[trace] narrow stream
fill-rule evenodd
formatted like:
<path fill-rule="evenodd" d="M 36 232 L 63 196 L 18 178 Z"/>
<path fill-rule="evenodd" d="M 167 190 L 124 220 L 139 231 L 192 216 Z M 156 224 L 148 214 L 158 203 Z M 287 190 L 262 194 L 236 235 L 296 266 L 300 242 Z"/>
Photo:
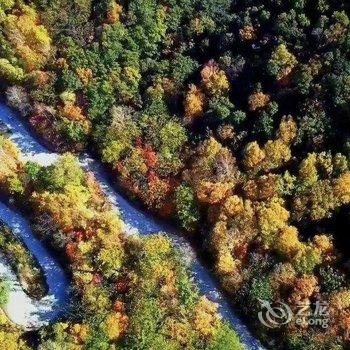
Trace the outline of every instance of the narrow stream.
<path fill-rule="evenodd" d="M 189 262 L 194 279 L 202 293 L 219 305 L 220 313 L 235 329 L 248 350 L 264 349 L 259 341 L 252 335 L 247 327 L 236 314 L 230 304 L 229 298 L 221 291 L 218 283 L 207 268 L 198 259 L 194 250 L 184 237 L 179 234 L 178 230 L 168 223 L 155 218 L 150 214 L 139 209 L 119 194 L 110 182 L 107 172 L 103 165 L 85 153 L 79 157 L 81 165 L 87 170 L 92 172 L 111 202 L 120 213 L 125 225 L 126 232 L 138 232 L 142 235 L 148 235 L 164 231 L 172 241 L 174 245 L 184 252 L 184 258 Z M 63 271 L 58 263 L 47 251 L 41 242 L 34 237 L 24 220 L 20 221 L 17 213 L 7 212 L 3 203 L 0 207 L 0 216 L 12 229 L 16 229 L 16 234 L 22 237 L 28 248 L 38 260 L 44 271 L 49 287 L 49 295 L 38 302 L 38 306 L 41 306 L 40 312 L 36 313 L 40 316 L 37 325 L 54 320 L 67 305 L 69 294 L 69 283 L 64 273 L 57 273 L 53 271 Z M 27 129 L 15 112 L 0 102 L 0 119 L 11 131 L 10 139 L 18 145 L 24 156 L 25 160 L 35 161 L 42 165 L 50 165 L 60 156 L 49 151 L 36 140 Z M 8 307 L 8 314 L 16 323 L 20 305 L 17 309 Z M 53 313 L 52 310 L 44 311 L 47 303 L 46 297 L 56 301 L 49 305 L 58 311 Z M 15 221 L 11 223 L 11 214 L 13 216 Z M 2 265 L 0 261 L 0 274 Z"/>

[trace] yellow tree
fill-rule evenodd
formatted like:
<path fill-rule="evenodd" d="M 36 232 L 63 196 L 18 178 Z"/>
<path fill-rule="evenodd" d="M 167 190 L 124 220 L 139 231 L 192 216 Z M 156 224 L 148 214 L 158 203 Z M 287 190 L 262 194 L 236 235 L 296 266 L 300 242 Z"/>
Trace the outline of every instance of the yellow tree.
<path fill-rule="evenodd" d="M 19 60 L 20 66 L 27 72 L 42 68 L 49 56 L 51 49 L 51 39 L 45 27 L 39 24 L 40 22 L 37 14 L 34 8 L 28 5 L 21 4 L 18 9 L 7 15 L 2 24 L 5 35 L 11 46 L 14 54 Z"/>
<path fill-rule="evenodd" d="M 297 60 L 293 54 L 289 52 L 285 44 L 280 44 L 273 52 L 270 60 L 268 64 L 268 68 L 270 73 L 278 79 L 276 80 L 281 80 L 290 74 L 297 63 Z"/>
<path fill-rule="evenodd" d="M 21 155 L 19 150 L 11 141 L 0 135 L 0 186 L 4 191 L 12 193 L 23 193 L 24 189 L 22 184 L 21 177 L 23 165 L 20 159 Z"/>
<path fill-rule="evenodd" d="M 197 197 L 199 202 L 209 204 L 217 204 L 221 202 L 230 192 L 233 186 L 233 183 L 227 182 L 217 182 L 217 183 L 206 181 L 201 181 L 197 188 Z"/>
<path fill-rule="evenodd" d="M 216 167 L 218 158 L 221 153 L 228 153 L 232 156 L 229 150 L 225 148 L 214 138 L 210 136 L 210 138 L 201 143 L 197 148 L 195 153 L 191 160 L 191 165 L 190 169 L 184 172 L 184 178 L 186 181 L 195 185 L 203 180 L 204 181 L 215 180 L 214 174 Z"/>
<path fill-rule="evenodd" d="M 256 141 L 248 143 L 244 151 L 243 159 L 243 163 L 247 169 L 248 170 L 258 170 L 259 167 L 265 158 L 266 156 L 265 151 L 262 149 L 260 147 Z"/>
<path fill-rule="evenodd" d="M 227 249 L 221 249 L 218 253 L 216 264 L 216 268 L 217 272 L 221 275 L 228 275 L 233 273 L 238 270 L 239 264 L 240 266 L 240 261 L 237 259 L 235 260 L 231 252 Z"/>
<path fill-rule="evenodd" d="M 112 0 L 108 2 L 107 15 L 107 22 L 108 24 L 112 24 L 119 21 L 120 20 L 120 16 L 123 10 L 123 7 L 118 3 L 114 0 Z"/>
<path fill-rule="evenodd" d="M 299 239 L 298 235 L 298 231 L 296 227 L 292 226 L 287 226 L 280 231 L 276 240 L 276 248 L 277 250 L 280 254 L 289 258 L 293 257 L 301 248 L 302 244 Z"/>
<path fill-rule="evenodd" d="M 184 102 L 185 114 L 185 121 L 187 124 L 191 124 L 194 120 L 203 116 L 206 100 L 205 96 L 201 91 L 201 90 L 194 85 L 190 85 L 190 88 L 187 94 Z"/>
<path fill-rule="evenodd" d="M 211 337 L 214 333 L 219 323 L 220 319 L 218 315 L 217 310 L 218 306 L 209 300 L 205 297 L 201 297 L 199 301 L 195 307 L 194 316 L 194 326 L 196 330 L 206 338 Z"/>
<path fill-rule="evenodd" d="M 282 166 L 291 159 L 291 152 L 290 147 L 281 140 L 279 139 L 273 141 L 269 141 L 265 144 L 264 149 L 265 155 L 265 159 L 263 167 L 265 171 L 281 167 Z"/>
<path fill-rule="evenodd" d="M 260 231 L 263 243 L 269 246 L 269 245 L 273 243 L 276 237 L 277 232 L 283 229 L 287 226 L 287 222 L 290 216 L 289 212 L 284 208 L 284 203 L 282 199 L 278 198 L 274 198 L 269 201 L 265 203 L 263 202 L 257 204 L 257 218 Z"/>
<path fill-rule="evenodd" d="M 297 134 L 297 126 L 292 116 L 284 116 L 279 126 L 279 128 L 277 134 L 277 138 L 281 140 L 284 143 L 288 145 L 292 143 L 294 140 Z"/>
<path fill-rule="evenodd" d="M 264 108 L 268 105 L 270 101 L 270 96 L 267 94 L 262 93 L 264 92 L 256 92 L 249 96 L 248 103 L 249 109 L 250 111 L 254 111 L 259 110 Z"/>
<path fill-rule="evenodd" d="M 201 72 L 202 84 L 207 92 L 211 95 L 216 96 L 228 92 L 229 88 L 229 83 L 227 79 L 226 75 L 224 71 L 220 69 L 216 62 L 212 60 L 207 63 L 204 67 Z"/>
<path fill-rule="evenodd" d="M 299 167 L 299 179 L 307 185 L 309 186 L 315 184 L 318 180 L 318 174 L 316 165 L 317 163 L 317 156 L 315 153 L 311 153 L 302 161 Z"/>
<path fill-rule="evenodd" d="M 232 195 L 227 198 L 223 204 L 223 208 L 226 214 L 227 215 L 233 217 L 242 212 L 244 209 L 243 199 L 236 195 Z"/>
<path fill-rule="evenodd" d="M 61 228 L 66 231 L 70 231 L 75 227 L 87 229 L 90 221 L 94 216 L 94 211 L 87 207 L 90 196 L 85 189 L 79 186 L 71 185 L 67 185 L 65 188 L 65 193 L 51 193 L 47 191 L 40 193 L 34 192 L 32 195 L 32 200 L 34 204 L 40 211 L 49 213 L 56 221 Z"/>
<path fill-rule="evenodd" d="M 337 200 L 340 204 L 346 204 L 350 203 L 350 172 L 348 171 L 340 176 L 339 178 L 334 181 L 334 194 Z"/>

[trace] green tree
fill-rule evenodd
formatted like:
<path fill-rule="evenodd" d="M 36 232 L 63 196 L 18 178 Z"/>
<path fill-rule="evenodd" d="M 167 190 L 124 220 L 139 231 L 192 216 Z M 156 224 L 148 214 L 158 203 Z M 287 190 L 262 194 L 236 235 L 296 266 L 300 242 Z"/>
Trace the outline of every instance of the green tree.
<path fill-rule="evenodd" d="M 208 347 L 206 348 L 209 350 L 242 350 L 243 348 L 237 335 L 227 324 L 222 324 L 216 332 L 213 338 L 209 343 Z"/>
<path fill-rule="evenodd" d="M 194 230 L 197 227 L 200 216 L 199 211 L 196 204 L 195 195 L 193 191 L 190 186 L 182 184 L 177 188 L 175 193 L 176 211 L 176 215 L 177 215 L 182 227 L 187 230 L 190 231 Z"/>
<path fill-rule="evenodd" d="M 10 288 L 9 283 L 9 282 L 3 279 L 0 282 L 0 304 L 1 306 L 5 306 L 7 303 L 9 299 Z"/>
<path fill-rule="evenodd" d="M 324 266 L 326 267 L 321 267 L 319 272 L 321 279 L 320 283 L 322 288 L 326 293 L 330 293 L 335 292 L 341 289 L 345 284 L 345 275 L 341 273 L 332 267 L 330 266 Z"/>

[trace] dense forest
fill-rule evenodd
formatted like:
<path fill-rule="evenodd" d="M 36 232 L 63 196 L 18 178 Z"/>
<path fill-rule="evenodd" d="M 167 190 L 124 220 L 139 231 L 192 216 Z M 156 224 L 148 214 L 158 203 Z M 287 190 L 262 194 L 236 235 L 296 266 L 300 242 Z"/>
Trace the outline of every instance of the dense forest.
<path fill-rule="evenodd" d="M 174 350 L 184 348 L 202 350 L 227 349 L 242 350 L 237 334 L 218 316 L 217 305 L 200 295 L 191 279 L 179 253 L 173 248 L 169 239 L 160 234 L 145 238 L 126 234 L 122 228 L 122 223 L 114 209 L 110 205 L 92 175 L 83 171 L 72 154 L 67 154 L 50 167 L 45 168 L 31 162 L 23 163 L 19 152 L 15 145 L 4 137 L 0 137 L 1 150 L 0 161 L 0 190 L 3 196 L 13 196 L 16 205 L 30 215 L 36 231 L 59 255 L 72 276 L 74 300 L 66 318 L 41 329 L 37 341 L 39 350 L 70 349 L 112 350 L 117 349 L 155 349 Z M 26 342 L 26 334 L 6 321 L 1 314 L 0 321 L 0 345 L 2 349 L 19 350 L 32 349 L 31 341 Z M 0 283 L 0 306 L 6 303 L 6 286 Z"/>
<path fill-rule="evenodd" d="M 0 80 L 7 103 L 18 111 L 47 145 L 60 152 L 91 151 L 107 165 L 118 183 L 130 196 L 161 217 L 175 220 L 192 240 L 202 247 L 225 289 L 248 319 L 252 327 L 263 340 L 278 339 L 273 348 L 300 350 L 336 350 L 350 347 L 350 239 L 346 231 L 350 217 L 350 4 L 345 0 L 101 0 L 1 0 L 0 5 Z M 82 225 L 103 225 L 106 230 L 116 230 L 104 213 L 99 212 L 101 202 L 92 179 L 84 179 L 69 155 L 50 171 L 28 164 L 21 174 L 10 178 L 7 187 L 14 194 L 30 199 L 50 229 L 49 234 L 72 227 L 72 217 Z M 65 246 L 72 265 L 94 270 L 87 256 L 92 254 L 102 260 L 98 265 L 107 279 L 128 255 L 125 249 L 176 265 L 172 251 L 159 235 L 156 242 L 124 242 L 117 232 L 104 242 L 105 231 L 83 244 L 77 244 L 89 232 L 74 232 L 78 236 L 68 243 L 62 235 L 56 246 Z M 260 300 L 288 303 L 294 311 L 302 302 L 310 313 L 316 301 L 325 301 L 329 304 L 330 325 L 325 329 L 317 325 L 293 322 L 270 330 L 258 321 L 257 314 L 261 308 Z M 110 292 L 91 286 L 103 294 L 100 301 L 92 302 L 88 296 L 97 293 L 83 288 L 81 280 L 89 277 L 77 272 L 75 276 L 77 286 L 88 305 L 108 308 Z M 136 310 L 148 308 L 139 297 L 155 291 L 142 283 L 130 294 Z M 144 266 L 144 260 L 133 260 L 134 276 L 154 276 L 154 266 Z M 132 335 L 140 331 L 138 315 L 129 320 Z M 188 320 L 187 328 L 177 329 L 176 338 L 195 331 Z M 130 345 L 128 349 L 154 349 L 153 345 Z M 64 172 L 68 177 L 66 184 L 55 177 Z M 197 300 L 187 312 L 207 302 Z M 96 253 L 104 244 L 116 247 Z M 59 330 L 54 328 L 43 336 L 49 338 Z M 156 349 L 175 346 L 158 342 Z M 183 347 L 191 349 L 190 339 Z M 219 345 L 212 349 L 230 349 Z"/>

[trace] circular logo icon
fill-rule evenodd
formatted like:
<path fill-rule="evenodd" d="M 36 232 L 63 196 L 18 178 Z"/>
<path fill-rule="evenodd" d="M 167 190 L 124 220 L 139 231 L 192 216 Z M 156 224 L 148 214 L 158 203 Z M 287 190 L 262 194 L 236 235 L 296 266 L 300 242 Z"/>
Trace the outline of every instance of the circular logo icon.
<path fill-rule="evenodd" d="M 263 310 L 258 313 L 258 317 L 260 322 L 265 326 L 269 328 L 276 328 L 282 325 L 288 324 L 292 319 L 293 313 L 290 307 L 286 304 L 282 302 L 278 302 L 272 306 L 270 302 L 265 300 L 259 299 L 261 305 Z"/>

